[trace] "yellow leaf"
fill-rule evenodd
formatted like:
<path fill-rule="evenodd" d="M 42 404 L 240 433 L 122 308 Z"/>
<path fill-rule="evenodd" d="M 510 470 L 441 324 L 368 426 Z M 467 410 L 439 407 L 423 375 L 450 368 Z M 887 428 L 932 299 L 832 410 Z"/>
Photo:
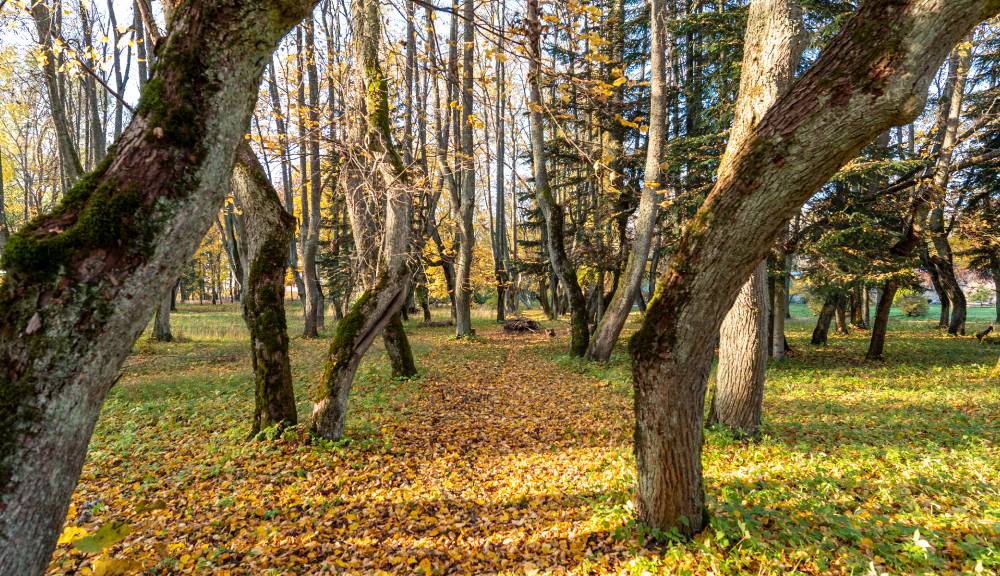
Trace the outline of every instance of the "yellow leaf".
<path fill-rule="evenodd" d="M 66 544 L 82 538 L 87 534 L 86 530 L 80 527 L 74 526 L 66 526 L 63 531 L 58 540 L 58 544 Z"/>

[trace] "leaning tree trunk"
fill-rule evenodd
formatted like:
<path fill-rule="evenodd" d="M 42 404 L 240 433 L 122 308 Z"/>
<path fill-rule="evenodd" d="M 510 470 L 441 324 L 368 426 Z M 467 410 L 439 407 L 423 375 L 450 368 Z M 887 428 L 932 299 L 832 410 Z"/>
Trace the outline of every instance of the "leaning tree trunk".
<path fill-rule="evenodd" d="M 817 318 L 817 322 L 812 334 L 810 343 L 814 345 L 823 345 L 827 344 L 830 325 L 836 313 L 836 298 L 828 295 L 824 300 L 822 308 Z"/>
<path fill-rule="evenodd" d="M 571 321 L 570 354 L 574 356 L 582 356 L 586 354 L 590 338 L 586 299 L 565 247 L 564 207 L 557 203 L 549 186 L 544 143 L 541 54 L 541 27 L 538 0 L 528 0 L 527 13 L 528 42 L 531 61 L 528 78 L 529 88 L 529 127 L 535 182 L 535 197 L 544 219 L 549 257 L 553 268 L 568 297 Z M 554 310 L 558 306 L 554 297 L 552 304 Z"/>
<path fill-rule="evenodd" d="M 386 216 L 381 245 L 382 255 L 370 269 L 374 277 L 350 310 L 338 323 L 329 349 L 322 379 L 314 395 L 311 430 L 318 437 L 338 440 L 344 433 L 349 397 L 355 374 L 362 358 L 376 336 L 397 318 L 405 302 L 411 275 L 409 260 L 412 255 L 422 253 L 422 235 L 410 241 L 413 218 L 407 171 L 393 143 L 390 128 L 387 83 L 378 55 L 379 40 L 381 36 L 381 12 L 377 0 L 355 0 L 352 5 L 352 22 L 354 26 L 353 52 L 358 66 L 354 98 L 360 110 L 355 119 L 352 137 L 355 148 L 362 148 L 351 161 L 353 167 L 345 168 L 347 176 L 356 179 L 355 185 L 368 187 L 362 193 L 375 194 L 374 187 L 378 186 Z M 357 201 L 350 211 L 352 229 L 368 233 L 375 228 L 374 212 L 360 209 Z M 383 335 L 389 347 L 404 353 L 410 350 L 400 323 Z M 373 173 L 376 182 L 365 180 L 359 174 Z M 356 244 L 366 241 L 359 235 L 355 235 Z M 368 162 L 375 170 L 365 170 Z"/>
<path fill-rule="evenodd" d="M 720 341 L 729 343 L 728 347 L 720 345 L 715 391 L 710 409 L 709 424 L 722 424 L 741 437 L 753 437 L 757 435 L 760 427 L 767 358 L 767 327 L 769 310 L 767 304 L 767 272 L 766 263 L 762 262 L 741 289 L 735 303 L 723 320 L 720 330 Z"/>
<path fill-rule="evenodd" d="M 400 378 L 408 378 L 416 375 L 417 371 L 412 352 L 409 347 L 409 342 L 405 335 L 401 314 L 396 314 L 390 318 L 383 331 L 383 342 L 391 364 L 393 377 Z"/>
<path fill-rule="evenodd" d="M 233 196 L 241 207 L 245 218 L 245 237 L 247 278 L 242 299 L 244 320 L 250 333 L 251 354 L 255 386 L 255 405 L 253 422 L 250 436 L 254 437 L 263 429 L 297 424 L 297 416 L 288 349 L 289 345 L 283 297 L 288 258 L 287 247 L 294 237 L 295 219 L 286 212 L 276 192 L 264 173 L 258 159 L 248 145 L 242 145 L 239 150 L 232 181 Z"/>
<path fill-rule="evenodd" d="M 157 341 L 164 342 L 169 342 L 173 340 L 170 320 L 173 301 L 172 289 L 163 297 L 157 305 L 155 313 L 152 338 Z"/>
<path fill-rule="evenodd" d="M 666 50 L 669 45 L 668 30 L 669 5 L 665 0 L 653 0 L 651 4 L 651 47 L 650 120 L 644 171 L 644 183 L 639 202 L 635 236 L 622 279 L 600 321 L 596 328 L 588 350 L 588 358 L 598 361 L 607 361 L 611 354 L 631 310 L 635 297 L 639 293 L 655 230 L 661 196 L 661 158 L 666 137 L 667 121 L 667 85 Z"/>
<path fill-rule="evenodd" d="M 929 83 L 951 47 L 978 23 L 1000 11 L 1000 3 L 990 0 L 873 0 L 863 3 L 822 52 L 814 65 L 772 106 L 743 146 L 723 158 L 716 183 L 678 240 L 669 266 L 661 278 L 642 325 L 630 342 L 635 388 L 637 487 L 636 505 L 639 522 L 656 529 L 691 536 L 706 525 L 701 467 L 703 404 L 717 330 L 747 277 L 772 246 L 776 237 L 805 201 L 865 145 L 890 126 L 910 120 L 922 110 Z"/>
<path fill-rule="evenodd" d="M 153 78 L 147 82 L 131 123 L 99 168 L 80 179 L 52 214 L 37 219 L 9 239 L 3 258 L 4 277 L 0 292 L 0 455 L 0 574 L 36 575 L 44 572 L 61 529 L 101 405 L 131 347 L 207 232 L 227 193 L 237 147 L 245 133 L 265 62 L 281 37 L 312 8 L 313 2 L 205 0 L 180 4 L 172 19 L 173 31 L 160 45 Z"/>
<path fill-rule="evenodd" d="M 898 283 L 893 280 L 889 280 L 884 285 L 880 292 L 878 301 L 876 305 L 876 312 L 874 321 L 872 323 L 872 333 L 866 355 L 866 359 L 873 360 L 881 360 L 883 355 L 888 323 L 893 301 L 898 288 Z"/>
<path fill-rule="evenodd" d="M 743 286 L 739 295 L 721 324 L 716 388 L 709 421 L 732 428 L 738 435 L 753 436 L 757 434 L 760 424 L 769 342 L 768 325 L 767 261 L 762 259 Z M 802 11 L 796 0 L 759 0 L 751 3 L 747 22 L 739 95 L 726 153 L 733 154 L 746 141 L 756 124 L 769 108 L 789 87 L 801 55 Z"/>

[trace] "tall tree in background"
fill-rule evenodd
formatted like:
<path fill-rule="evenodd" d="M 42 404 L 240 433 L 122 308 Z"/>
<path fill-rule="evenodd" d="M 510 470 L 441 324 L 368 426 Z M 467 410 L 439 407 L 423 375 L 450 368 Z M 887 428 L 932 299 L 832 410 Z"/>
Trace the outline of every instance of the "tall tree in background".
<path fill-rule="evenodd" d="M 570 354 L 574 356 L 585 356 L 588 347 L 590 334 L 587 313 L 587 303 L 578 279 L 576 271 L 569 259 L 565 245 L 565 214 L 563 206 L 557 203 L 550 187 L 546 157 L 543 113 L 545 106 L 542 96 L 542 84 L 541 17 L 537 0 L 527 0 L 527 29 L 529 66 L 528 83 L 529 131 L 534 178 L 535 198 L 543 217 L 548 255 L 553 268 L 568 297 L 571 317 Z"/>
<path fill-rule="evenodd" d="M 459 227 L 459 247 L 456 270 L 455 304 L 456 308 L 456 333 L 458 337 L 468 336 L 474 333 L 471 324 L 471 301 L 472 297 L 471 276 L 472 261 L 475 242 L 474 215 L 475 201 L 475 172 L 473 109 L 475 35 L 474 0 L 464 0 L 463 21 L 463 71 L 461 91 L 461 120 L 460 124 L 461 144 L 460 153 L 461 179 L 459 201 L 455 209 Z"/>
<path fill-rule="evenodd" d="M 760 425 L 768 351 L 768 318 L 767 261 L 762 259 L 742 288 L 720 327 L 719 361 L 709 423 L 719 423 L 734 430 L 740 435 L 755 436 Z M 799 62 L 802 48 L 800 38 L 802 31 L 801 10 L 796 0 L 753 0 L 750 5 L 747 22 L 739 94 L 725 155 L 735 154 L 773 103 L 788 89 Z"/>
<path fill-rule="evenodd" d="M 226 194 L 238 144 L 244 135 L 264 65 L 281 37 L 312 8 L 311 2 L 228 1 L 201 0 L 181 4 L 172 16 L 172 31 L 161 46 L 153 77 L 147 84 L 133 120 L 104 162 L 76 184 L 52 214 L 39 218 L 10 238 L 3 256 L 4 278 L 0 290 L 0 378 L 0 519 L 0 574 L 37 575 L 44 572 L 61 529 L 100 407 L 124 360 L 152 314 L 154 304 L 170 289 L 212 222 Z"/>
<path fill-rule="evenodd" d="M 622 279 L 596 328 L 588 350 L 588 355 L 592 360 L 607 361 L 611 354 L 641 286 L 653 238 L 662 195 L 662 164 L 668 122 L 667 71 L 667 51 L 670 46 L 668 26 L 669 6 L 666 0 L 651 0 L 650 26 L 651 30 L 651 71 L 649 125 L 642 190 L 638 210 L 635 235 Z"/>
<path fill-rule="evenodd" d="M 873 0 L 863 4 L 821 54 L 816 63 L 770 109 L 741 147 L 724 157 L 719 176 L 704 204 L 685 228 L 666 272 L 661 277 L 641 328 L 631 339 L 636 414 L 637 512 L 640 521 L 659 530 L 675 530 L 688 537 L 706 526 L 701 464 L 704 397 L 714 346 L 715 334 L 743 284 L 774 243 L 776 237 L 804 202 L 866 144 L 890 126 L 907 122 L 920 113 L 930 81 L 951 47 L 978 23 L 1000 11 L 1000 3 L 993 1 Z"/>

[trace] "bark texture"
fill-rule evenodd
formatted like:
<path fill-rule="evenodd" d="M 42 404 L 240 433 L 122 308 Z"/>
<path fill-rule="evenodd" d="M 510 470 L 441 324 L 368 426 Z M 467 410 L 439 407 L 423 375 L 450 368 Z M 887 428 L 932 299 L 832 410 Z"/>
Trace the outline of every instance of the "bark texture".
<path fill-rule="evenodd" d="M 289 344 L 284 304 L 284 288 L 288 259 L 288 246 L 294 235 L 294 218 L 285 212 L 276 192 L 264 173 L 255 153 L 246 145 L 241 145 L 232 180 L 232 192 L 245 217 L 246 274 L 245 293 L 242 300 L 244 320 L 250 333 L 251 355 L 254 373 L 255 405 L 251 437 L 255 436 L 264 428 L 297 424 L 297 416 L 288 349 Z"/>
<path fill-rule="evenodd" d="M 761 260 L 743 287 L 721 325 L 717 379 L 710 420 L 731 428 L 741 436 L 755 436 L 759 430 L 768 353 L 768 300 L 766 260 Z M 751 3 L 748 15 L 739 94 L 726 152 L 731 154 L 740 147 L 771 105 L 788 89 L 801 55 L 801 9 L 795 0 L 756 0 Z"/>
<path fill-rule="evenodd" d="M 760 427 L 768 351 L 767 325 L 769 309 L 767 305 L 767 274 L 766 263 L 762 262 L 741 289 L 734 305 L 727 314 L 720 327 L 720 345 L 715 390 L 709 416 L 709 424 L 720 424 L 730 429 L 739 437 L 755 437 Z"/>
<path fill-rule="evenodd" d="M 101 166 L 78 181 L 52 213 L 31 223 L 8 241 L 2 260 L 7 273 L 0 291 L 0 469 L 0 574 L 34 575 L 43 573 L 59 534 L 101 404 L 122 363 L 159 302 L 170 289 L 211 224 L 226 195 L 237 147 L 245 132 L 263 67 L 280 38 L 313 7 L 310 1 L 204 0 L 181 4 L 172 17 L 172 33 L 160 45 L 153 77 L 146 83 L 135 116 Z"/>
<path fill-rule="evenodd" d="M 692 536 L 705 526 L 701 460 L 703 405 L 716 332 L 745 280 L 801 205 L 859 150 L 891 125 L 906 123 L 922 110 L 929 82 L 952 46 L 979 22 L 997 13 L 1000 2 L 968 0 L 875 0 L 863 4 L 821 54 L 815 64 L 770 108 L 748 139 L 723 161 L 714 187 L 681 236 L 666 272 L 662 275 L 641 328 L 630 341 L 635 389 L 637 480 L 637 513 L 640 521 L 655 528 Z"/>

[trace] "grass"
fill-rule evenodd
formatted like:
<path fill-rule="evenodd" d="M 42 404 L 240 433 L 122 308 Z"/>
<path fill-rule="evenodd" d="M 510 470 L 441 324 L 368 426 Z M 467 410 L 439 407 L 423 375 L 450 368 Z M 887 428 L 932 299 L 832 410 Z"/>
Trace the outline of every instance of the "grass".
<path fill-rule="evenodd" d="M 245 331 L 236 306 L 181 306 L 173 320 L 178 342 L 163 344 L 141 339 L 104 407 L 66 526 L 92 532 L 114 520 L 127 521 L 131 533 L 97 557 L 60 545 L 49 573 L 69 574 L 113 560 L 127 573 L 284 574 L 362 573 L 633 574 L 891 574 L 1000 572 L 1000 422 L 1000 390 L 991 372 L 1000 348 L 942 334 L 934 328 L 935 308 L 923 319 L 892 318 L 884 362 L 864 361 L 867 331 L 831 336 L 827 347 L 808 345 L 813 320 L 805 306 L 793 307 L 788 329 L 792 355 L 769 367 L 763 438 L 745 444 L 715 430 L 707 431 L 703 463 L 711 527 L 692 542 L 650 548 L 632 519 L 631 388 L 627 358 L 621 344 L 607 365 L 595 365 L 565 356 L 569 329 L 565 321 L 544 321 L 558 336 L 504 336 L 485 311 L 476 316 L 477 339 L 454 340 L 452 329 L 407 326 L 421 372 L 415 381 L 393 381 L 379 342 L 360 368 L 352 396 L 346 442 L 313 444 L 296 428 L 273 442 L 245 442 L 253 400 Z M 309 417 L 308 387 L 318 380 L 328 339 L 302 340 L 299 308 L 289 307 L 293 370 L 301 419 Z M 970 333 L 992 320 L 993 308 L 970 309 Z"/>

